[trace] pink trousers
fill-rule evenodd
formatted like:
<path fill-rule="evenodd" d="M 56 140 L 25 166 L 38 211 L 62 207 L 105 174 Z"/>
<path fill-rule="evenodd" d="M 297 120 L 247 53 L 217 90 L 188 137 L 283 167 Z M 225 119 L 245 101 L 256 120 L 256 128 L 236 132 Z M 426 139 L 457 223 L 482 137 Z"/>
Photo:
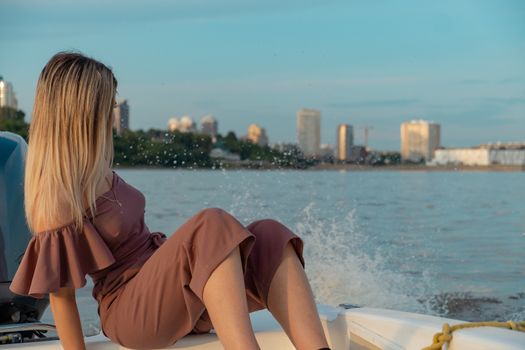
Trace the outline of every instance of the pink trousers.
<path fill-rule="evenodd" d="M 250 312 L 266 308 L 271 281 L 282 260 L 285 246 L 290 242 L 303 266 L 303 241 L 285 226 L 274 220 L 268 219 L 256 221 L 245 227 L 231 215 L 220 209 L 204 209 L 186 222 L 162 244 L 144 264 L 138 273 L 118 291 L 118 296 L 101 317 L 104 334 L 114 341 L 126 347 L 137 349 L 151 349 L 169 346 L 187 334 L 209 332 L 213 327 L 206 311 L 202 296 L 205 284 L 216 267 L 238 246 L 240 251 L 243 268 L 247 300 Z"/>

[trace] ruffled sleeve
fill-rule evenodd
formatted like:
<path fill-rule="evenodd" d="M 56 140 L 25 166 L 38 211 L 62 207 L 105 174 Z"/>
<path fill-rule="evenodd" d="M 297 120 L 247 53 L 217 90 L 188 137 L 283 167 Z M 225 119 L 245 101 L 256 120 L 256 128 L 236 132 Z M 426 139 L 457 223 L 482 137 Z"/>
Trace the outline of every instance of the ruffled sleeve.
<path fill-rule="evenodd" d="M 94 226 L 88 220 L 81 231 L 75 230 L 72 225 L 55 230 L 36 234 L 31 238 L 17 271 L 10 286 L 10 290 L 16 294 L 27 295 L 41 299 L 45 294 L 58 291 L 60 287 L 81 288 L 86 284 L 86 275 L 103 269 L 113 264 L 115 259 L 110 250 Z"/>

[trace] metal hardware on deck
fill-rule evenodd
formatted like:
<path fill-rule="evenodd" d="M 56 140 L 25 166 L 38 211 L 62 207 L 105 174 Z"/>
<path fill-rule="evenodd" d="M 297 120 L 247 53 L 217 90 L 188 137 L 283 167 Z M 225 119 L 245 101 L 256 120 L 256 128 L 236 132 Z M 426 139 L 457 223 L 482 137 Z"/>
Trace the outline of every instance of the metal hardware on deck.
<path fill-rule="evenodd" d="M 28 331 L 52 331 L 56 332 L 56 327 L 51 324 L 42 323 L 38 322 L 32 322 L 28 323 L 4 324 L 0 325 L 0 333 L 8 333 Z"/>

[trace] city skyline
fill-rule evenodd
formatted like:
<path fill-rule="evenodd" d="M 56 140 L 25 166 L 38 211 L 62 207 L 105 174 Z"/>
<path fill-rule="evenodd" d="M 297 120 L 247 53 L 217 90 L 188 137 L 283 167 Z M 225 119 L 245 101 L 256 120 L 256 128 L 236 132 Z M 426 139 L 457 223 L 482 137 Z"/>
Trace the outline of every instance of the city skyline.
<path fill-rule="evenodd" d="M 396 1 L 382 4 L 338 1 L 310 1 L 282 4 L 272 0 L 262 3 L 243 2 L 227 0 L 219 4 L 209 1 L 168 3 L 154 0 L 143 6 L 134 1 L 104 3 L 100 1 L 67 3 L 62 1 L 6 0 L 1 5 L 0 35 L 6 55 L 0 56 L 0 74 L 15 87 L 19 107 L 30 117 L 38 74 L 51 55 L 61 50 L 79 50 L 113 67 L 119 83 L 119 97 L 128 99 L 132 107 L 131 129 L 166 128 L 166 118 L 174 114 L 198 116 L 212 114 L 221 122 L 221 132 L 233 131 L 240 135 L 253 123 L 264 125 L 273 142 L 295 142 L 295 112 L 304 105 L 322 111 L 321 144 L 336 144 L 334 129 L 341 123 L 351 123 L 356 129 L 356 144 L 364 144 L 362 127 L 371 126 L 369 146 L 376 149 L 399 149 L 399 124 L 410 119 L 432 120 L 444 126 L 442 144 L 450 147 L 467 146 L 490 142 L 523 140 L 525 133 L 525 67 L 522 63 L 525 51 L 525 3 L 518 1 L 477 1 L 425 3 L 414 1 Z M 97 9 L 103 4 L 103 14 Z"/>

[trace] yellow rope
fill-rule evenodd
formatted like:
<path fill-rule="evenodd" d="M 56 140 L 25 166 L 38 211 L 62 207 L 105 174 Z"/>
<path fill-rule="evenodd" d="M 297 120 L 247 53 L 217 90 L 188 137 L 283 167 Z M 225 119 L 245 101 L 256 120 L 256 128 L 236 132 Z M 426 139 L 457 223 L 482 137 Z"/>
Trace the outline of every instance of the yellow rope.
<path fill-rule="evenodd" d="M 525 332 L 525 321 L 519 322 L 508 321 L 506 322 L 484 322 L 464 323 L 458 324 L 451 326 L 447 323 L 443 324 L 442 332 L 436 333 L 433 337 L 433 343 L 429 346 L 422 349 L 423 350 L 441 350 L 444 345 L 449 343 L 452 339 L 452 333 L 457 330 L 470 328 L 481 327 L 497 327 L 520 331 Z"/>

